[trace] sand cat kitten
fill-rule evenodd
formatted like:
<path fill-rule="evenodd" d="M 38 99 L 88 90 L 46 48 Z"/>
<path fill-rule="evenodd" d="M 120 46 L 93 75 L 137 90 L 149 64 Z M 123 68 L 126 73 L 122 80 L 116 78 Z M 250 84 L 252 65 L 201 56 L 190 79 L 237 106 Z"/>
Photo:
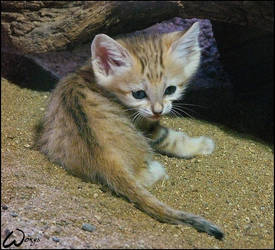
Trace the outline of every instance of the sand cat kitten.
<path fill-rule="evenodd" d="M 214 144 L 212 140 L 206 137 L 190 138 L 186 134 L 160 126 L 159 117 L 170 112 L 172 108 L 172 101 L 180 97 L 188 81 L 197 70 L 200 59 L 200 51 L 198 41 L 199 23 L 195 23 L 185 32 L 175 32 L 164 34 L 130 36 L 115 40 L 103 34 L 95 36 L 91 46 L 92 58 L 89 62 L 74 73 L 62 79 L 53 91 L 43 124 L 43 129 L 39 141 L 40 150 L 48 156 L 51 161 L 59 163 L 72 173 L 90 180 L 99 180 L 107 184 L 111 189 L 127 198 L 148 214 L 160 221 L 175 224 L 188 224 L 221 240 L 223 234 L 219 228 L 201 217 L 173 209 L 161 202 L 144 188 L 167 176 L 163 167 L 159 162 L 152 160 L 153 150 L 180 157 L 189 157 L 199 154 L 210 154 L 214 148 Z M 143 117 L 135 124 L 132 119 L 139 115 Z"/>

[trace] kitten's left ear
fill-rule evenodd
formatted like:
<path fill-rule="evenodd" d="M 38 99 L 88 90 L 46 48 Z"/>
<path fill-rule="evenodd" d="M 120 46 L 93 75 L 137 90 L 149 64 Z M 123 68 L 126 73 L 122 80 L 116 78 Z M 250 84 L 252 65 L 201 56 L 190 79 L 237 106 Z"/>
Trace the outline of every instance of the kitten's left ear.
<path fill-rule="evenodd" d="M 126 48 L 125 48 L 116 41 L 104 34 L 96 35 L 91 45 L 92 61 L 94 72 L 98 79 L 100 84 L 107 85 L 112 76 L 118 75 L 122 74 L 131 68 L 132 64 L 132 59 L 129 53 Z"/>
<path fill-rule="evenodd" d="M 169 50 L 172 55 L 176 58 L 180 59 L 190 55 L 193 53 L 200 52 L 199 42 L 198 39 L 200 30 L 199 23 L 200 22 L 195 22 L 183 35 L 172 43 L 170 48 Z"/>

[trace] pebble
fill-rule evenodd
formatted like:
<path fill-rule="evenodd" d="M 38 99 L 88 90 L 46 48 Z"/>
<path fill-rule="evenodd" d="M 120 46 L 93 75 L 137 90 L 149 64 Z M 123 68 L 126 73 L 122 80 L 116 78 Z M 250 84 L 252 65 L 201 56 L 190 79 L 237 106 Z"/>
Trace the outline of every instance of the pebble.
<path fill-rule="evenodd" d="M 4 204 L 3 203 L 2 208 L 3 210 L 7 210 L 8 208 L 8 206 Z"/>
<path fill-rule="evenodd" d="M 56 242 L 60 242 L 60 239 L 57 237 L 53 236 L 52 239 L 52 240 Z"/>
<path fill-rule="evenodd" d="M 99 223 L 101 223 L 101 218 L 102 220 L 101 216 L 97 215 L 93 216 L 96 218 Z"/>
<path fill-rule="evenodd" d="M 10 215 L 13 217 L 17 217 L 19 215 L 15 212 L 11 212 Z"/>
<path fill-rule="evenodd" d="M 245 221 L 248 222 L 250 222 L 250 218 L 249 217 L 245 217 Z"/>
<path fill-rule="evenodd" d="M 96 227 L 95 226 L 88 223 L 83 223 L 82 228 L 85 232 L 86 231 L 92 232 L 96 230 Z"/>

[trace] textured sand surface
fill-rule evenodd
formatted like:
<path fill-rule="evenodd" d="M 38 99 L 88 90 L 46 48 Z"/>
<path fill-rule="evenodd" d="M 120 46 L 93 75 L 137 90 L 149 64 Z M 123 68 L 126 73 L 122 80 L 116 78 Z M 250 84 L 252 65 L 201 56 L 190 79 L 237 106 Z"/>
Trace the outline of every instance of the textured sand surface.
<path fill-rule="evenodd" d="M 20 228 L 27 236 L 40 240 L 31 246 L 30 242 L 23 242 L 20 248 L 212 248 L 274 248 L 274 193 L 274 169 L 274 156 L 271 148 L 250 138 L 240 136 L 232 131 L 226 130 L 216 125 L 185 118 L 163 118 L 162 122 L 170 127 L 187 132 L 191 136 L 207 135 L 216 141 L 216 149 L 212 155 L 196 157 L 190 160 L 178 159 L 157 155 L 156 158 L 164 164 L 170 177 L 169 180 L 157 184 L 151 190 L 158 198 L 175 208 L 191 212 L 205 217 L 220 226 L 225 232 L 225 239 L 221 242 L 203 233 L 199 233 L 191 227 L 164 224 L 156 221 L 137 209 L 131 204 L 98 185 L 84 182 L 78 178 L 72 176 L 60 167 L 49 162 L 45 156 L 31 148 L 34 132 L 33 127 L 42 116 L 50 93 L 21 88 L 2 78 L 1 103 L 1 175 L 1 206 L 6 205 L 8 209 L 1 208 L 1 245 L 7 232 Z M 89 223 L 97 227 L 94 232 L 88 232 L 81 229 L 83 223 Z"/>

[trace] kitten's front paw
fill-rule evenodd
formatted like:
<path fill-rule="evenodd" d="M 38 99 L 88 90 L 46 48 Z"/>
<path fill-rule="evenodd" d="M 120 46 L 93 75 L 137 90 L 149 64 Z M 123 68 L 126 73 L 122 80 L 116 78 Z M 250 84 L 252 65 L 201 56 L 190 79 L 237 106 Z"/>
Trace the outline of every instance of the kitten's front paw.
<path fill-rule="evenodd" d="M 206 155 L 210 154 L 214 151 L 215 145 L 214 141 L 213 140 L 209 138 L 204 136 L 196 137 L 190 137 L 185 134 L 186 133 L 170 130 L 169 129 L 169 134 L 167 138 L 159 145 L 158 150 L 167 154 L 176 156 L 178 157 L 189 158 L 193 157 L 197 155 Z"/>
<path fill-rule="evenodd" d="M 199 141 L 200 148 L 199 153 L 205 155 L 211 154 L 214 150 L 215 148 L 215 144 L 213 140 L 207 137 L 203 136 L 197 138 Z"/>

